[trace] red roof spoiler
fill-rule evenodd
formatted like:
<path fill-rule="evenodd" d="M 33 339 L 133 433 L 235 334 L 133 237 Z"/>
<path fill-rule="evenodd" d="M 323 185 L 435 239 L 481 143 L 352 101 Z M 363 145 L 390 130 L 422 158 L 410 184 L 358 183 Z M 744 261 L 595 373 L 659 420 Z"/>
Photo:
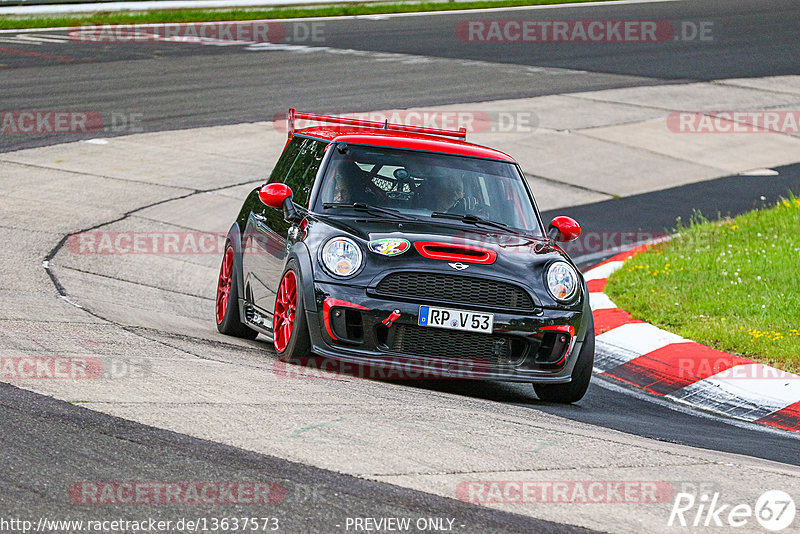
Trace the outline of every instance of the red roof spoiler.
<path fill-rule="evenodd" d="M 298 112 L 294 108 L 290 108 L 287 116 L 288 136 L 291 140 L 295 130 L 295 119 L 300 119 L 311 120 L 321 122 L 359 126 L 380 129 L 421 133 L 450 137 L 466 141 L 466 128 L 461 128 L 457 131 L 391 123 L 387 120 L 383 122 L 372 121 L 366 120 Z"/>

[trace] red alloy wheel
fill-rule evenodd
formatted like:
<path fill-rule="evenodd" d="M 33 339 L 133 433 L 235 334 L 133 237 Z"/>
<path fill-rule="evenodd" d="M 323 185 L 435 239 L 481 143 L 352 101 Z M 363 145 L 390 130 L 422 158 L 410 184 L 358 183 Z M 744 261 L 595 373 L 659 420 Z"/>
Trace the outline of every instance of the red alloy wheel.
<path fill-rule="evenodd" d="M 276 351 L 280 353 L 285 351 L 290 341 L 294 326 L 296 313 L 297 301 L 297 284 L 295 274 L 293 270 L 288 270 L 285 274 L 281 282 L 276 299 L 273 327 L 274 346 Z"/>
<path fill-rule="evenodd" d="M 229 244 L 226 248 L 221 267 L 219 276 L 216 303 L 216 318 L 217 324 L 221 324 L 224 319 L 228 306 L 232 280 L 233 264 L 233 248 Z"/>

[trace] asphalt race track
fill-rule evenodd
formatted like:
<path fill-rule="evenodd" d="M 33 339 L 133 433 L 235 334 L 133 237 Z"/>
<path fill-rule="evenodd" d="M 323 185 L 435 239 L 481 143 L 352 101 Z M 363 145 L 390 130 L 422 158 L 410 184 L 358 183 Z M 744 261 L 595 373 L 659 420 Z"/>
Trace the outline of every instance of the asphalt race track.
<path fill-rule="evenodd" d="M 270 516 L 278 519 L 282 528 L 292 532 L 326 531 L 336 524 L 344 525 L 347 516 L 437 516 L 456 518 L 472 532 L 504 532 L 534 529 L 538 532 L 591 532 L 586 530 L 496 511 L 383 483 L 369 481 L 181 435 L 108 416 L 2 384 L 0 388 L 0 411 L 6 428 L 15 428 L 14 433 L 3 433 L 4 464 L 38 466 L 16 481 L 6 479 L 13 471 L 3 473 L 4 489 L 0 504 L 6 512 L 13 510 L 15 514 L 56 518 L 63 516 L 64 507 L 60 484 L 52 482 L 80 477 L 84 480 L 115 480 L 133 477 L 143 480 L 158 480 L 168 477 L 179 480 L 263 480 L 265 476 L 286 488 L 287 497 L 282 506 L 270 510 Z M 189 507 L 160 514 L 160 519 L 176 521 L 188 516 L 207 517 L 234 517 L 246 513 L 247 507 L 219 504 L 212 507 L 205 506 Z M 85 509 L 71 515 L 70 519 L 97 519 L 97 511 Z M 103 510 L 108 518 L 127 512 L 125 505 Z M 82 460 L 77 473 L 73 464 L 77 455 Z M 118 458 L 110 462 L 110 453 Z"/>
<path fill-rule="evenodd" d="M 299 41 L 301 47 L 329 47 L 346 53 L 305 54 L 266 47 L 196 45 L 185 43 L 110 44 L 76 43 L 60 39 L 37 44 L 0 43 L 0 79 L 4 109 L 89 109 L 103 113 L 142 114 L 140 123 L 145 132 L 272 119 L 290 107 L 320 111 L 348 111 L 429 106 L 620 87 L 797 73 L 796 45 L 800 22 L 800 7 L 792 0 L 701 1 L 562 8 L 557 12 L 566 19 L 600 13 L 607 18 L 665 20 L 671 23 L 713 21 L 714 41 L 670 41 L 662 43 L 538 44 L 535 51 L 519 43 L 464 43 L 454 37 L 458 22 L 476 18 L 468 14 L 446 14 L 427 17 L 367 18 L 324 21 L 323 42 Z M 3 141 L 3 150 L 29 147 L 56 142 L 36 135 Z M 509 18 L 552 19 L 553 10 L 513 11 Z M 379 62 L 371 61 L 366 52 L 395 53 Z M 24 35 L 68 35 L 63 31 L 46 32 L 18 32 Z M 481 14 L 480 19 L 502 18 L 504 12 Z M 69 135 L 60 135 L 58 142 L 70 141 Z M 13 31 L 0 37 L 18 35 Z"/>
<path fill-rule="evenodd" d="M 49 109 L 91 110 L 106 116 L 137 117 L 137 128 L 122 126 L 101 133 L 102 137 L 273 120 L 290 106 L 317 111 L 344 111 L 437 106 L 626 87 L 654 86 L 716 80 L 800 74 L 800 4 L 788 0 L 710 1 L 698 0 L 463 14 L 325 20 L 323 42 L 297 42 L 297 47 L 158 43 L 118 45 L 69 42 L 64 30 L 0 32 L 0 110 Z M 488 507 L 479 507 L 402 485 L 402 477 L 379 482 L 236 447 L 136 423 L 0 383 L 0 515 L 57 517 L 64 508 L 63 489 L 78 480 L 275 480 L 290 489 L 285 506 L 273 512 L 287 532 L 343 531 L 345 518 L 353 516 L 456 517 L 460 532 L 584 532 L 564 514 L 555 522 Z M 533 419 L 546 414 L 583 430 L 592 426 L 661 442 L 705 449 L 709 465 L 734 462 L 738 455 L 761 462 L 776 472 L 794 473 L 786 488 L 796 487 L 800 442 L 796 436 L 743 424 L 646 398 L 620 385 L 598 378 L 580 403 L 570 406 L 550 405 L 535 398 L 529 386 L 488 383 L 419 382 L 400 384 L 412 400 L 423 398 L 470 411 L 480 402 L 527 411 Z M 800 164 L 777 167 L 776 178 L 733 176 L 544 212 L 545 221 L 560 213 L 576 217 L 586 229 L 662 231 L 698 210 L 710 217 L 738 214 L 767 204 L 790 191 L 800 194 Z M 462 20 L 510 19 L 630 19 L 665 20 L 671 23 L 713 21 L 714 39 L 706 42 L 671 40 L 665 43 L 540 44 L 534 49 L 514 43 L 465 43 L 455 38 L 454 28 Z M 180 340 L 194 351 L 225 352 L 228 365 L 263 368 L 275 357 L 260 343 L 224 345 L 202 338 Z M 0 135 L 1 153 L 86 139 L 84 134 Z M 161 514 L 167 520 L 190 516 L 233 516 L 248 511 L 234 505 L 199 509 L 168 509 Z M 53 292 L 71 282 L 54 277 L 35 290 Z M 368 387 L 395 397 L 394 383 L 373 382 Z M 77 507 L 72 518 L 98 518 L 97 509 Z M 586 266 L 603 258 L 594 254 L 575 259 Z M 166 342 L 174 332 L 152 331 L 152 338 Z M 86 324 L 108 319 L 92 309 Z M 103 508 L 108 517 L 129 508 Z M 4 215 L 0 227 L 13 228 L 15 223 Z M 19 35 L 45 37 L 36 42 L 19 39 Z M 599 528 L 613 530 L 613 519 L 607 519 Z M 59 240 L 47 232 L 50 250 Z M 236 350 L 242 350 L 242 363 L 233 359 Z M 92 221 L 99 226 L 113 217 Z"/>

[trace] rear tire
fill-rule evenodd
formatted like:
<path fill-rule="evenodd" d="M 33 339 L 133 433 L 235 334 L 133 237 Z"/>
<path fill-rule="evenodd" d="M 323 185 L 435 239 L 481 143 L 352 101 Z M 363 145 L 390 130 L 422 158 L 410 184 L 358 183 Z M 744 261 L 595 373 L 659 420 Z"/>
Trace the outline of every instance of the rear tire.
<path fill-rule="evenodd" d="M 255 339 L 259 333 L 242 323 L 239 312 L 238 291 L 238 274 L 235 266 L 233 245 L 227 240 L 218 281 L 217 297 L 215 308 L 215 315 L 218 331 L 224 334 L 245 339 Z"/>
<path fill-rule="evenodd" d="M 281 360 L 286 361 L 309 356 L 311 347 L 308 324 L 306 317 L 298 265 L 296 261 L 291 260 L 287 265 L 277 291 L 273 319 L 273 342 L 275 350 Z"/>
<path fill-rule="evenodd" d="M 595 347 L 595 335 L 593 318 L 590 318 L 585 338 L 572 374 L 572 379 L 569 383 L 557 384 L 534 384 L 533 387 L 539 399 L 549 402 L 560 403 L 573 403 L 582 399 L 588 388 L 592 376 Z"/>

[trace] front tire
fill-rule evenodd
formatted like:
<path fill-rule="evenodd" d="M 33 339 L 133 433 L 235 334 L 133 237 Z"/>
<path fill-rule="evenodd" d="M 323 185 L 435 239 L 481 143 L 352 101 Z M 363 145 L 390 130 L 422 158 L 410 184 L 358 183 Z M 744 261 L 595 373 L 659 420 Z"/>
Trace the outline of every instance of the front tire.
<path fill-rule="evenodd" d="M 239 312 L 238 293 L 238 276 L 235 266 L 233 245 L 227 240 L 219 276 L 215 311 L 215 315 L 218 331 L 224 334 L 245 339 L 255 339 L 259 334 L 242 323 Z"/>
<path fill-rule="evenodd" d="M 593 318 L 590 317 L 584 341 L 572 374 L 572 379 L 569 383 L 559 384 L 533 384 L 534 389 L 539 399 L 549 402 L 569 404 L 581 400 L 587 391 L 592 376 L 595 347 L 595 335 Z"/>
<path fill-rule="evenodd" d="M 279 285 L 276 297 L 273 319 L 273 341 L 275 350 L 281 360 L 285 361 L 308 356 L 311 348 L 308 324 L 306 318 L 302 289 L 300 285 L 299 269 L 296 261 L 293 260 L 289 262 Z"/>

